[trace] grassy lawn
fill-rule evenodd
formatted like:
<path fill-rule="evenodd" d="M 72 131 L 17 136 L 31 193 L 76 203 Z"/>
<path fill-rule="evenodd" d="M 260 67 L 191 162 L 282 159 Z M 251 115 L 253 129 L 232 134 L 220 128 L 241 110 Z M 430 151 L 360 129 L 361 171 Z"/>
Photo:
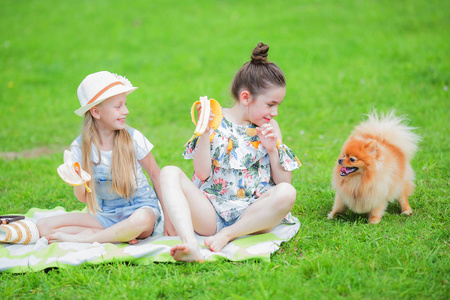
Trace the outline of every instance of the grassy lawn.
<path fill-rule="evenodd" d="M 15 275 L 0 273 L 1 298 L 137 298 L 302 299 L 330 298 L 373 299 L 423 298 L 448 299 L 450 292 L 449 223 L 450 131 L 450 61 L 450 2 L 434 0 L 388 1 L 384 0 L 302 1 L 136 1 L 0 0 L 0 113 L 2 121 L 0 137 L 0 214 L 27 212 L 31 207 L 50 208 L 60 205 L 69 210 L 82 208 L 69 187 L 57 176 L 56 169 L 62 162 L 62 152 L 80 132 L 82 120 L 72 112 L 79 107 L 76 92 L 79 83 L 89 73 L 106 70 L 126 76 L 139 89 L 128 97 L 129 116 L 126 122 L 144 133 L 155 146 L 153 152 L 160 167 L 171 164 L 181 166 L 188 174 L 192 173 L 192 161 L 185 161 L 181 155 L 184 143 L 192 134 L 189 112 L 192 102 L 204 95 L 218 99 L 224 107 L 232 103 L 229 86 L 236 71 L 248 59 L 254 46 L 260 41 L 270 44 L 269 58 L 284 70 L 287 80 L 287 94 L 277 117 L 285 142 L 298 155 L 304 166 L 293 174 L 293 183 L 298 192 L 293 212 L 302 224 L 299 233 L 272 256 L 272 262 L 209 262 L 202 264 L 157 264 L 138 266 L 120 263 Z M 407 219 L 399 214 L 399 204 L 391 204 L 379 225 L 367 225 L 367 216 L 349 213 L 333 221 L 325 219 L 333 204 L 334 193 L 331 189 L 331 173 L 340 149 L 350 132 L 373 107 L 383 112 L 395 108 L 400 115 L 406 114 L 422 140 L 413 164 L 416 174 L 416 191 L 409 201 L 415 214 Z"/>

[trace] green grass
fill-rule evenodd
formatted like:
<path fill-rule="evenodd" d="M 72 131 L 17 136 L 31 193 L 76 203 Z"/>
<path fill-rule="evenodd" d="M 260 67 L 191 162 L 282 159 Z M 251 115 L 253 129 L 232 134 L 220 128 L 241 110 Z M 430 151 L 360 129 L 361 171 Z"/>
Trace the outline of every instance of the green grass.
<path fill-rule="evenodd" d="M 47 154 L 12 160 L 0 157 L 0 213 L 25 213 L 30 207 L 51 208 L 60 205 L 70 209 L 82 209 L 69 188 L 57 177 L 56 168 L 62 161 L 62 150 L 80 133 L 81 119 L 72 112 L 79 106 L 76 94 L 76 87 L 86 75 L 95 71 L 108 70 L 128 77 L 139 89 L 129 96 L 129 124 L 141 130 L 156 146 L 153 152 L 160 167 L 174 163 L 192 174 L 191 161 L 183 161 L 182 146 L 192 133 L 189 112 L 190 105 L 201 95 L 213 96 L 226 106 L 232 103 L 228 89 L 236 70 L 249 58 L 253 46 L 262 41 L 270 45 L 269 57 L 284 70 L 287 80 L 287 95 L 280 109 L 278 119 L 285 141 L 303 161 L 303 167 L 294 173 L 293 183 L 299 193 L 293 212 L 302 223 L 299 233 L 274 254 L 270 263 L 250 262 L 239 263 L 217 262 L 201 264 L 157 264 L 137 266 L 120 263 L 15 275 L 0 273 L 2 298 L 104 298 L 108 297 L 274 299 L 281 298 L 304 299 L 326 298 L 377 299 L 420 298 L 445 299 L 450 295 L 449 222 L 449 158 L 450 67 L 449 58 L 450 2 L 434 0 L 400 1 L 206 1 L 72 1 L 58 0 L 24 1 L 0 0 L 0 115 L 2 119 L 0 153 L 17 152 L 48 147 L 51 151 Z M 325 218 L 332 206 L 334 194 L 330 184 L 331 172 L 342 144 L 362 116 L 373 108 L 383 111 L 396 109 L 399 114 L 406 114 L 423 140 L 414 161 L 417 189 L 410 202 L 415 214 L 409 218 L 400 217 L 398 204 L 390 205 L 381 223 L 375 226 L 367 225 L 367 216 L 350 213 L 332 222 Z"/>

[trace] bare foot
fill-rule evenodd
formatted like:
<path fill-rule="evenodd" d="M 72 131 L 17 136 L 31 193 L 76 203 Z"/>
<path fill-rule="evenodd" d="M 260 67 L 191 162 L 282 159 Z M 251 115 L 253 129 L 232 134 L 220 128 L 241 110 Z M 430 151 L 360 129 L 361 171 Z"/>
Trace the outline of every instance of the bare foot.
<path fill-rule="evenodd" d="M 178 244 L 171 248 L 170 253 L 170 254 L 176 261 L 195 262 L 204 262 L 204 258 L 201 254 L 198 244 Z"/>
<path fill-rule="evenodd" d="M 135 239 L 137 238 L 133 239 L 128 242 L 130 246 L 131 245 L 135 245 L 139 243 L 137 239 Z"/>
<path fill-rule="evenodd" d="M 218 252 L 222 250 L 228 243 L 231 239 L 226 234 L 221 231 L 220 232 L 213 236 L 209 237 L 204 241 L 205 245 L 209 247 L 212 252 Z"/>
<path fill-rule="evenodd" d="M 55 232 L 57 233 L 50 234 L 46 236 L 46 240 L 47 239 L 49 244 L 53 243 L 54 242 L 81 242 L 77 237 L 79 234 L 74 235 L 61 232 Z"/>
<path fill-rule="evenodd" d="M 96 229 L 89 228 L 79 233 L 75 234 L 70 234 L 62 232 L 55 232 L 46 236 L 47 239 L 49 243 L 58 242 L 68 242 L 89 243 L 93 243 L 92 236 L 100 230 Z"/>

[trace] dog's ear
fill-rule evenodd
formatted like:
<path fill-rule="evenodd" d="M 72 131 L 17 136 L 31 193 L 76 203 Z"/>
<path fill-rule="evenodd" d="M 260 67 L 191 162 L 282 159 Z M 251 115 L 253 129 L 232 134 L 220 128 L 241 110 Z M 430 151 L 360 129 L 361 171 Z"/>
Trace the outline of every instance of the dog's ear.
<path fill-rule="evenodd" d="M 368 142 L 365 146 L 367 153 L 371 155 L 376 155 L 377 153 L 377 142 L 375 140 L 371 140 L 373 141 Z"/>

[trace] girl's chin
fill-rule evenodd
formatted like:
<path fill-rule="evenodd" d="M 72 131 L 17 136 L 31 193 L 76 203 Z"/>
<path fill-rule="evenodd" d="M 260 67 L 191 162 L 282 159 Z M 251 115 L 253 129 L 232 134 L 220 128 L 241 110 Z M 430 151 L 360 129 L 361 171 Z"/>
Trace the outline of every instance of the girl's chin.
<path fill-rule="evenodd" d="M 260 127 L 265 124 L 270 123 L 271 119 L 263 118 L 256 121 L 253 121 L 252 123 L 259 127 Z"/>
<path fill-rule="evenodd" d="M 125 123 L 120 123 L 116 126 L 114 127 L 116 127 L 115 130 L 121 130 L 125 128 Z"/>

